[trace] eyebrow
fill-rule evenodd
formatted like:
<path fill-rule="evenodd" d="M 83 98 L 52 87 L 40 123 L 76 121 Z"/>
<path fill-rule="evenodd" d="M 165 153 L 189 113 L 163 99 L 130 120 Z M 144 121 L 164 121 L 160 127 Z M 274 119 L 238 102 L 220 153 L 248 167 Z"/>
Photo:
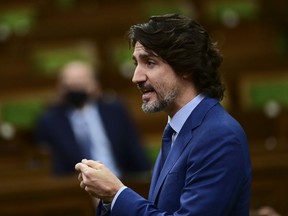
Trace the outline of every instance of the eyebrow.
<path fill-rule="evenodd" d="M 139 59 L 146 60 L 149 58 L 153 57 L 158 58 L 156 57 L 160 58 L 159 57 L 150 53 L 142 53 L 144 54 L 139 54 Z M 133 55 L 132 58 L 134 61 L 137 61 L 136 57 Z"/>
<path fill-rule="evenodd" d="M 149 58 L 150 55 L 146 53 L 145 54 L 141 54 L 139 55 L 139 59 L 145 59 Z M 137 61 L 136 56 L 134 56 L 133 54 L 132 59 L 136 61 L 136 59 Z"/>

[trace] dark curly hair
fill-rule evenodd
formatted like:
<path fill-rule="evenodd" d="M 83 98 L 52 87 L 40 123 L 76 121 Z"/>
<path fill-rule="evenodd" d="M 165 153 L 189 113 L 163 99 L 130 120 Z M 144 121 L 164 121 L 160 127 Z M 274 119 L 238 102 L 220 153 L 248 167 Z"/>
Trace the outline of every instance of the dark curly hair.
<path fill-rule="evenodd" d="M 160 16 L 151 16 L 147 23 L 132 25 L 128 33 L 130 41 L 130 46 L 134 47 L 137 41 L 143 45 L 147 51 L 156 54 L 169 64 L 178 75 L 190 75 L 195 86 L 198 91 L 206 95 L 222 100 L 224 95 L 224 87 L 218 69 L 222 62 L 222 58 L 207 32 L 199 23 L 184 16 L 176 14 L 168 14 Z"/>

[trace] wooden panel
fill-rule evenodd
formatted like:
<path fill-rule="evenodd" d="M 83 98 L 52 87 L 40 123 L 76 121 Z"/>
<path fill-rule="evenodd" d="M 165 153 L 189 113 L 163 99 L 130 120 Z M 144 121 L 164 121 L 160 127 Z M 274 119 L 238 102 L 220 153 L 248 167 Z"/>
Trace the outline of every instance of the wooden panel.
<path fill-rule="evenodd" d="M 0 190 L 0 215 L 10 216 L 23 215 L 53 215 L 90 216 L 94 215 L 94 208 L 90 196 L 82 190 L 80 188 L 76 176 L 59 178 L 35 176 L 36 177 L 31 176 L 27 178 L 19 176 L 17 179 L 10 179 L 6 181 L 1 181 Z"/>
<path fill-rule="evenodd" d="M 254 171 L 253 176 L 252 188 L 251 199 L 251 209 L 257 209 L 264 206 L 270 206 L 272 207 L 283 216 L 288 215 L 287 197 L 288 191 L 288 170 L 286 166 L 286 169 L 274 171 L 262 171 L 260 172 Z"/>

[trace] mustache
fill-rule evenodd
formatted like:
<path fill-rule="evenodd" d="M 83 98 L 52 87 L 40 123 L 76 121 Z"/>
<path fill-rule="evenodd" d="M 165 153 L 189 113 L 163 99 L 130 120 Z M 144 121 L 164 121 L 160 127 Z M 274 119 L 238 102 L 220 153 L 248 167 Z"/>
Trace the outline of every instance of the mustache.
<path fill-rule="evenodd" d="M 154 87 L 152 85 L 144 83 L 144 82 L 140 83 L 137 83 L 137 87 L 139 91 L 143 93 L 144 92 L 150 91 L 154 91 Z"/>

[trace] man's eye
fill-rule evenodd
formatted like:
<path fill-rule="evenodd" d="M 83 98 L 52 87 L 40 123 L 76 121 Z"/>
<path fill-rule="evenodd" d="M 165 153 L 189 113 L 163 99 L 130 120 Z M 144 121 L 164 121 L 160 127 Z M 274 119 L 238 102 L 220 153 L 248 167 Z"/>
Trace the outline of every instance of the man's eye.
<path fill-rule="evenodd" d="M 155 65 L 155 62 L 151 60 L 148 60 L 147 63 L 148 66 L 152 66 Z"/>

